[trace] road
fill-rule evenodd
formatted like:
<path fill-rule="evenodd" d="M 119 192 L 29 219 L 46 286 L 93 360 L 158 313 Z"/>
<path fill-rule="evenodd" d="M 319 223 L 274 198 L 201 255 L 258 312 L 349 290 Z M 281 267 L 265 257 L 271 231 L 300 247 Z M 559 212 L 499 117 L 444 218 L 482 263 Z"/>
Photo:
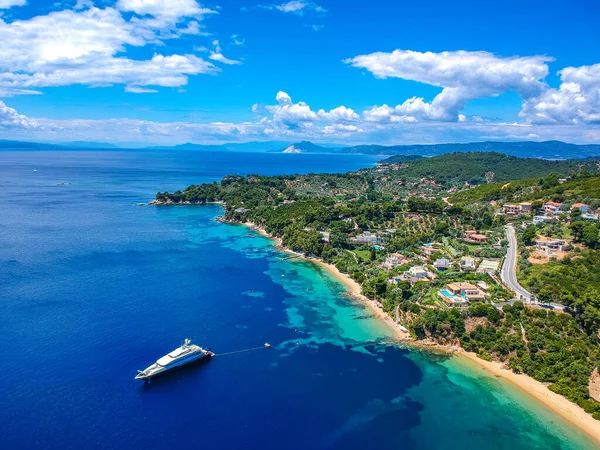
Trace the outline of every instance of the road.
<path fill-rule="evenodd" d="M 543 304 L 534 298 L 532 302 L 532 294 L 520 285 L 517 279 L 516 274 L 517 250 L 517 242 L 514 228 L 509 224 L 506 228 L 506 234 L 509 245 L 507 253 L 501 271 L 501 278 L 504 284 L 510 289 L 515 292 L 517 299 L 552 309 L 563 310 L 565 309 L 564 305 L 552 302 Z"/>
<path fill-rule="evenodd" d="M 506 231 L 506 235 L 508 242 L 508 249 L 501 271 L 501 278 L 504 284 L 515 293 L 518 299 L 530 301 L 531 297 L 531 294 L 519 284 L 516 274 L 517 252 L 517 241 L 514 228 L 510 225 L 505 227 Z"/>

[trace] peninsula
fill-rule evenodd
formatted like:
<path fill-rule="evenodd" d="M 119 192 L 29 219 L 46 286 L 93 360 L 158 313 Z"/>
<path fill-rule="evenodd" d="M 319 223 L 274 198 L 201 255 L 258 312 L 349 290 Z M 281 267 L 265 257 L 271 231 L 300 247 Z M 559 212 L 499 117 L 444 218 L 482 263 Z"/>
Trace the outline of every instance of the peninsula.
<path fill-rule="evenodd" d="M 439 346 L 468 356 L 482 366 L 510 380 L 600 441 L 600 406 L 600 390 L 598 333 L 600 326 L 600 229 L 597 210 L 600 206 L 600 175 L 598 161 L 521 159 L 495 153 L 475 152 L 424 158 L 392 158 L 371 168 L 349 173 L 272 176 L 226 176 L 220 183 L 193 185 L 183 191 L 158 193 L 152 204 L 196 204 L 223 202 L 225 222 L 252 224 L 288 248 L 324 264 L 381 317 L 397 329 L 400 338 L 418 343 Z"/>

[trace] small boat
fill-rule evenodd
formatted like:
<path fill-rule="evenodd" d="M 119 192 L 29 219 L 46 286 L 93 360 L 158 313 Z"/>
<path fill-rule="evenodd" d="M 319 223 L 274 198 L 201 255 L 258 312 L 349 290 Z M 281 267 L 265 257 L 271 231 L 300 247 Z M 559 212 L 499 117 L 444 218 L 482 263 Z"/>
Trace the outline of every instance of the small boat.
<path fill-rule="evenodd" d="M 190 339 L 185 339 L 183 345 L 157 360 L 156 362 L 142 371 L 138 369 L 138 374 L 135 379 L 145 380 L 145 381 L 169 371 L 194 362 L 208 360 L 214 356 L 214 353 L 191 343 Z"/>

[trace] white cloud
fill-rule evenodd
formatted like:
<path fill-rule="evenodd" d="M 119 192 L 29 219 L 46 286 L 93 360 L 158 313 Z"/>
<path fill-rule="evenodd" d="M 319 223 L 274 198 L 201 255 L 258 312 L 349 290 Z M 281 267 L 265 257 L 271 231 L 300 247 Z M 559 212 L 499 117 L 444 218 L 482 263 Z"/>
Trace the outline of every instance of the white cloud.
<path fill-rule="evenodd" d="M 559 71 L 561 83 L 558 89 L 547 89 L 541 95 L 528 99 L 524 104 L 520 115 L 530 122 L 539 123 L 600 123 L 600 63 L 590 66 L 568 67 Z"/>
<path fill-rule="evenodd" d="M 322 109 L 318 111 L 318 116 L 335 122 L 344 121 L 356 121 L 360 119 L 360 116 L 353 110 L 342 105 L 327 112 Z"/>
<path fill-rule="evenodd" d="M 226 57 L 221 53 L 219 53 L 211 52 L 210 56 L 208 57 L 212 60 L 217 61 L 225 64 L 232 65 L 237 65 L 242 64 L 242 62 L 238 60 L 236 60 L 230 59 Z"/>
<path fill-rule="evenodd" d="M 309 11 L 312 11 L 318 13 L 324 13 L 328 11 L 325 8 L 314 3 L 309 1 L 299 0 L 293 0 L 282 4 L 272 5 L 260 5 L 261 8 L 280 11 L 280 12 L 301 15 Z"/>
<path fill-rule="evenodd" d="M 221 53 L 222 51 L 218 40 L 213 40 L 212 44 L 214 45 L 215 49 L 210 52 L 209 59 L 230 65 L 238 65 L 243 63 L 237 60 L 230 59 L 226 57 Z"/>
<path fill-rule="evenodd" d="M 27 0 L 0 0 L 0 10 L 2 9 L 6 9 L 10 8 L 14 6 L 24 6 L 27 2 Z"/>
<path fill-rule="evenodd" d="M 292 129 L 305 126 L 318 119 L 317 114 L 304 102 L 293 103 L 290 96 L 286 93 L 282 91 L 279 91 L 276 96 L 277 105 L 267 106 L 265 108 L 272 116 L 272 120 L 275 125 L 282 125 L 285 127 Z"/>
<path fill-rule="evenodd" d="M 77 0 L 77 1 L 74 7 L 75 10 L 80 10 L 89 8 L 93 6 L 93 1 L 91 0 Z"/>
<path fill-rule="evenodd" d="M 159 92 L 155 89 L 152 89 L 144 88 L 137 86 L 126 86 L 125 91 L 126 92 L 139 94 L 146 93 L 155 93 Z"/>
<path fill-rule="evenodd" d="M 412 123 L 417 122 L 417 119 L 411 115 L 407 115 L 404 104 L 394 107 L 390 107 L 385 104 L 381 106 L 375 106 L 368 110 L 363 111 L 364 120 L 368 122 L 387 123 Z M 422 99 L 413 98 L 406 102 L 421 103 Z"/>
<path fill-rule="evenodd" d="M 118 0 L 116 4 L 116 8 L 122 11 L 133 12 L 141 16 L 149 15 L 167 22 L 175 23 L 185 17 L 191 17 L 200 18 L 207 14 L 214 14 L 218 12 L 207 8 L 203 8 L 194 0 Z"/>
<path fill-rule="evenodd" d="M 244 45 L 245 41 L 244 39 L 239 36 L 235 34 L 231 36 L 231 38 L 232 44 L 238 46 Z"/>
<path fill-rule="evenodd" d="M 160 44 L 165 35 L 172 38 L 184 33 L 195 33 L 200 31 L 197 22 L 190 22 L 183 28 L 178 28 L 173 24 L 167 26 L 163 19 L 133 17 L 127 21 L 118 10 L 111 8 L 101 9 L 93 7 L 81 11 L 63 10 L 25 20 L 19 20 L 7 23 L 0 18 L 0 35 L 2 39 L 2 50 L 0 54 L 0 95 L 6 96 L 27 93 L 36 87 L 59 86 L 74 84 L 97 85 L 124 84 L 137 87 L 150 85 L 174 87 L 185 85 L 189 75 L 219 72 L 218 68 L 208 61 L 193 55 L 166 55 L 156 54 L 150 59 L 130 59 L 122 54 L 126 52 L 127 46 L 142 47 L 151 44 Z M 200 15 L 205 11 L 194 2 L 195 8 L 184 2 L 188 9 L 175 5 L 168 18 L 177 18 L 184 13 Z M 139 11 L 147 10 L 162 14 L 163 10 L 157 9 L 162 2 L 141 2 L 142 6 L 129 5 Z"/>
<path fill-rule="evenodd" d="M 4 102 L 0 101 L 0 129 L 7 128 L 34 128 L 38 125 L 34 121 L 23 115 L 18 114 L 16 110 L 7 106 Z"/>
<path fill-rule="evenodd" d="M 302 102 L 294 103 L 288 94 L 280 91 L 277 96 L 277 104 L 263 107 L 254 104 L 253 109 L 259 116 L 256 121 L 236 123 L 223 122 L 201 123 L 177 122 L 159 122 L 134 119 L 106 119 L 94 120 L 80 119 L 62 120 L 39 118 L 31 119 L 0 102 L 0 138 L 51 142 L 79 140 L 88 141 L 109 141 L 115 143 L 129 143 L 170 145 L 187 142 L 212 143 L 274 139 L 297 140 L 302 139 L 353 144 L 375 142 L 384 144 L 413 143 L 463 142 L 489 140 L 543 140 L 556 139 L 569 142 L 592 143 L 600 141 L 600 127 L 592 125 L 505 123 L 486 121 L 477 121 L 475 116 L 457 123 L 429 121 L 407 123 L 402 121 L 384 123 L 377 121 L 334 122 L 313 112 L 308 105 Z"/>
<path fill-rule="evenodd" d="M 357 68 L 364 68 L 379 78 L 401 78 L 444 88 L 430 103 L 421 98 L 411 98 L 394 108 L 396 116 L 411 116 L 419 119 L 449 121 L 456 121 L 460 112 L 468 101 L 478 98 L 496 96 L 508 91 L 514 91 L 525 99 L 541 94 L 545 86 L 544 79 L 549 72 L 546 62 L 554 60 L 546 56 L 515 57 L 500 57 L 488 52 L 472 52 L 464 51 L 433 53 L 429 52 L 425 53 L 403 50 L 396 50 L 390 53 L 380 52 L 358 56 L 343 61 Z"/>

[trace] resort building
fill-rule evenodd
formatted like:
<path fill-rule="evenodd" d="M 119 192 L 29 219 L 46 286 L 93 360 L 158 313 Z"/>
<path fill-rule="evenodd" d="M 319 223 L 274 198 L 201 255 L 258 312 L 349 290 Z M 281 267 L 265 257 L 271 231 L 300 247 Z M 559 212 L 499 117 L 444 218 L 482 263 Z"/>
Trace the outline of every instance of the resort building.
<path fill-rule="evenodd" d="M 474 257 L 466 256 L 461 258 L 460 263 L 460 268 L 463 270 L 475 270 L 476 265 L 476 261 Z"/>
<path fill-rule="evenodd" d="M 455 295 L 460 296 L 468 300 L 468 301 L 483 300 L 485 299 L 485 294 L 476 286 L 470 283 L 462 282 L 454 282 L 450 283 L 446 286 L 446 290 Z"/>
<path fill-rule="evenodd" d="M 544 209 L 546 214 L 549 215 L 555 215 L 560 213 L 560 210 L 562 206 L 562 203 L 559 203 L 551 201 L 544 204 Z"/>
<path fill-rule="evenodd" d="M 351 237 L 350 240 L 351 243 L 359 245 L 373 245 L 382 243 L 382 238 L 367 231 L 366 231 L 354 237 Z"/>
<path fill-rule="evenodd" d="M 577 204 L 573 204 L 571 208 L 571 211 L 575 209 L 579 209 L 582 214 L 589 212 L 590 206 L 586 204 L 580 203 L 575 203 Z"/>
<path fill-rule="evenodd" d="M 445 258 L 441 258 L 436 260 L 433 264 L 434 268 L 438 270 L 444 270 L 448 269 L 451 265 L 451 261 L 449 259 Z"/>
<path fill-rule="evenodd" d="M 389 255 L 388 255 L 385 260 L 384 265 L 386 268 L 391 269 L 408 263 L 412 261 L 411 259 L 399 253 L 393 253 Z"/>
<path fill-rule="evenodd" d="M 422 266 L 412 266 L 408 271 L 409 276 L 418 280 L 421 279 L 426 279 L 428 275 L 428 273 L 426 269 Z"/>
<path fill-rule="evenodd" d="M 454 307 L 467 307 L 470 301 L 479 301 L 485 299 L 485 293 L 477 286 L 470 283 L 462 282 L 455 282 L 447 285 L 438 291 L 438 296 L 447 306 Z M 487 284 L 483 283 L 486 286 L 487 288 Z"/>

